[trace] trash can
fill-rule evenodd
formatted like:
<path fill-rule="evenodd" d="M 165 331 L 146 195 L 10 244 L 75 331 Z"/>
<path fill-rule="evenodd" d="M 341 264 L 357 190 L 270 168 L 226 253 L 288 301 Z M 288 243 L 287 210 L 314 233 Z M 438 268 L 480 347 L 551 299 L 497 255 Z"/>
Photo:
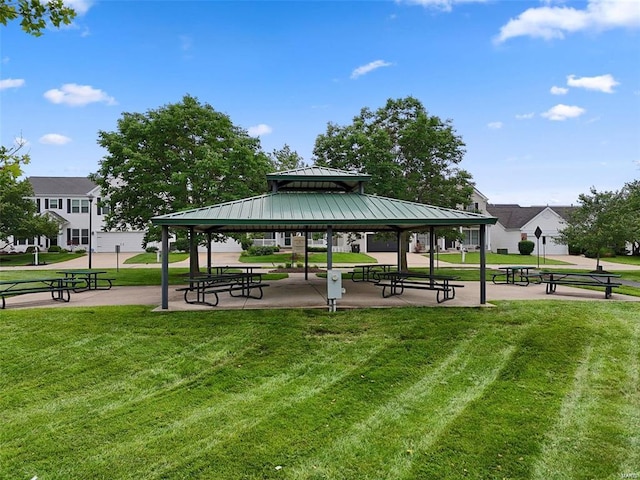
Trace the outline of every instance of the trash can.
<path fill-rule="evenodd" d="M 360 253 L 360 245 L 358 244 L 353 244 L 352 243 L 351 248 L 352 253 Z"/>

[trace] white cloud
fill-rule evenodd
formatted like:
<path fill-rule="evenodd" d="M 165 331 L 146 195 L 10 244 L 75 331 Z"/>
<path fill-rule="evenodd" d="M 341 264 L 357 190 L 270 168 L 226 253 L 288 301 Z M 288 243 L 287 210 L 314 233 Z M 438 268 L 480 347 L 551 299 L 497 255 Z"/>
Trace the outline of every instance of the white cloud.
<path fill-rule="evenodd" d="M 582 77 L 578 78 L 573 75 L 569 75 L 567 78 L 567 85 L 578 88 L 583 88 L 589 90 L 594 90 L 606 93 L 614 93 L 613 88 L 620 84 L 609 74 L 591 77 Z"/>
<path fill-rule="evenodd" d="M 550 88 L 550 93 L 554 95 L 563 95 L 567 94 L 569 90 L 568 89 L 563 87 L 554 86 Z"/>
<path fill-rule="evenodd" d="M 248 132 L 249 136 L 256 137 L 270 134 L 274 130 L 269 126 L 265 124 L 260 124 L 253 126 L 249 127 Z"/>
<path fill-rule="evenodd" d="M 55 104 L 64 104 L 70 106 L 83 106 L 92 103 L 105 103 L 108 105 L 113 105 L 117 104 L 114 98 L 108 95 L 103 91 L 99 89 L 95 89 L 88 85 L 80 85 L 72 83 L 70 84 L 65 84 L 59 89 L 51 89 L 44 93 L 44 97 Z"/>
<path fill-rule="evenodd" d="M 17 88 L 21 87 L 25 84 L 25 80 L 23 79 L 4 79 L 0 80 L 0 90 L 2 90 L 12 88 Z"/>
<path fill-rule="evenodd" d="M 468 3 L 484 3 L 488 0 L 396 0 L 400 3 L 405 3 L 415 5 L 420 5 L 426 7 L 448 12 L 452 10 L 452 9 L 455 4 Z"/>
<path fill-rule="evenodd" d="M 495 130 L 500 129 L 503 127 L 503 123 L 498 121 L 494 122 L 490 122 L 487 126 L 488 126 L 488 128 Z"/>
<path fill-rule="evenodd" d="M 379 68 L 391 66 L 393 64 L 382 60 L 377 60 L 367 64 L 354 69 L 351 75 L 350 79 L 356 79 L 361 76 L 369 73 Z"/>
<path fill-rule="evenodd" d="M 60 134 L 51 133 L 49 134 L 45 134 L 44 136 L 40 137 L 39 142 L 43 144 L 54 145 L 64 145 L 70 142 L 71 138 L 65 136 Z"/>
<path fill-rule="evenodd" d="M 516 119 L 521 120 L 530 119 L 534 117 L 535 115 L 535 113 L 531 112 L 532 113 L 522 114 L 516 114 L 515 117 Z"/>
<path fill-rule="evenodd" d="M 558 104 L 546 112 L 542 113 L 541 115 L 546 118 L 553 121 L 563 121 L 570 118 L 576 118 L 586 113 L 586 110 L 580 107 L 576 106 L 570 106 L 562 104 Z"/>
<path fill-rule="evenodd" d="M 586 30 L 591 31 L 602 31 L 617 28 L 640 28 L 640 15 L 639 0 L 588 0 L 586 8 L 582 10 L 569 7 L 554 7 L 546 6 L 528 9 L 502 27 L 499 34 L 495 39 L 495 43 L 501 43 L 511 38 L 522 36 L 547 39 L 562 39 L 567 34 Z"/>
<path fill-rule="evenodd" d="M 69 7 L 73 8 L 78 15 L 83 15 L 87 13 L 87 12 L 93 4 L 93 0 L 65 0 L 64 3 Z"/>

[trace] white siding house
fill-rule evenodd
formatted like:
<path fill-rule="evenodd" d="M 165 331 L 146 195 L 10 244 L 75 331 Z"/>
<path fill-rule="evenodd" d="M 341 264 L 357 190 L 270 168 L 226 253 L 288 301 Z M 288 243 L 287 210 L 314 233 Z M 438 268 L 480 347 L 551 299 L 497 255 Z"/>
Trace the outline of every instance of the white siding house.
<path fill-rule="evenodd" d="M 88 249 L 90 234 L 92 251 L 97 252 L 115 252 L 115 245 L 119 245 L 122 252 L 143 252 L 142 243 L 144 232 L 133 231 L 129 232 L 104 232 L 104 217 L 107 212 L 103 205 L 99 187 L 86 177 L 39 177 L 35 176 L 28 179 L 32 186 L 34 194 L 33 199 L 40 214 L 48 215 L 59 223 L 60 228 L 57 236 L 50 238 L 41 237 L 13 239 L 13 248 L 17 251 L 24 251 L 30 246 L 37 246 L 44 250 L 53 245 L 57 245 L 65 249 Z"/>
<path fill-rule="evenodd" d="M 516 204 L 504 204 L 496 205 L 488 204 L 487 213 L 498 218 L 498 222 L 490 228 L 492 241 L 492 251 L 506 250 L 510 253 L 518 253 L 518 243 L 522 240 L 532 240 L 536 245 L 536 250 L 539 246 L 541 255 L 568 255 L 568 246 L 556 243 L 558 232 L 565 227 L 567 218 L 575 207 L 540 206 L 522 207 Z M 535 235 L 535 231 L 539 227 L 542 232 L 539 242 Z"/>

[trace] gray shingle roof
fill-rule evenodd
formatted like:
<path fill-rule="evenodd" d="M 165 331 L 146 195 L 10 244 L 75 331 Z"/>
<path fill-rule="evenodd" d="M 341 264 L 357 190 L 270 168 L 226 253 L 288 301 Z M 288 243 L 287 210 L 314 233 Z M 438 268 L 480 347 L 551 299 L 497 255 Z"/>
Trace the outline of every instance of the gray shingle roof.
<path fill-rule="evenodd" d="M 487 212 L 491 215 L 498 218 L 499 223 L 508 229 L 519 229 L 547 208 L 552 210 L 566 220 L 570 214 L 576 207 L 566 206 L 540 206 L 522 207 L 516 204 L 487 204 Z"/>
<path fill-rule="evenodd" d="M 47 195 L 83 196 L 98 186 L 86 177 L 46 177 L 34 176 L 27 178 L 32 186 L 35 196 Z"/>

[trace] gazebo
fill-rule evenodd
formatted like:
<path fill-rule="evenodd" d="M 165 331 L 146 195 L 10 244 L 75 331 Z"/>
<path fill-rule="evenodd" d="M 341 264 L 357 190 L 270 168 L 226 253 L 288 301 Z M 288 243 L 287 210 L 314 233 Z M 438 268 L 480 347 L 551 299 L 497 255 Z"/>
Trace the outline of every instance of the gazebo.
<path fill-rule="evenodd" d="M 168 252 L 169 240 L 169 228 L 181 228 L 210 235 L 217 233 L 270 232 L 302 232 L 306 235 L 315 232 L 325 232 L 327 236 L 327 270 L 332 268 L 332 239 L 335 232 L 394 232 L 398 240 L 398 265 L 400 265 L 400 238 L 403 232 L 428 231 L 431 247 L 435 247 L 435 229 L 441 227 L 479 226 L 480 254 L 480 304 L 486 304 L 486 225 L 496 224 L 497 219 L 487 215 L 411 202 L 364 193 L 364 187 L 370 176 L 357 173 L 321 167 L 308 167 L 266 175 L 270 193 L 224 203 L 153 217 L 151 223 L 162 226 L 162 252 Z M 168 255 L 162 255 L 162 309 L 168 309 Z M 430 255 L 430 271 L 434 271 L 434 257 Z M 211 252 L 209 241 L 208 254 L 210 267 Z"/>

